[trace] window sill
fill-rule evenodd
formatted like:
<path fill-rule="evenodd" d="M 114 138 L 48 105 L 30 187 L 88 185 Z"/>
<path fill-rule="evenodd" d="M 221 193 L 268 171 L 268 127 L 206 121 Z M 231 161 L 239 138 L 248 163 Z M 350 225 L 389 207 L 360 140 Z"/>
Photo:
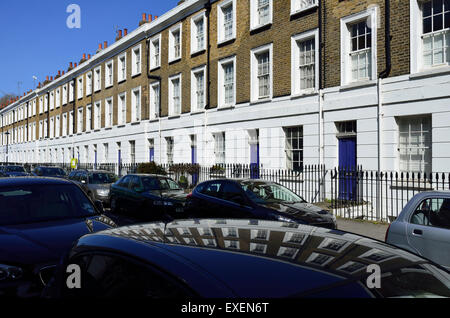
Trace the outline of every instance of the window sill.
<path fill-rule="evenodd" d="M 222 105 L 224 106 L 219 106 L 217 109 L 217 111 L 227 110 L 234 109 L 235 107 L 235 105 Z"/>
<path fill-rule="evenodd" d="M 309 90 L 305 90 L 299 93 L 291 95 L 291 100 L 296 99 L 303 98 L 301 97 L 313 96 L 318 94 L 318 91 L 316 89 L 313 89 Z"/>
<path fill-rule="evenodd" d="M 236 37 L 236 36 L 232 35 L 234 36 L 228 39 L 223 39 L 219 41 L 218 40 L 217 46 L 219 47 L 224 46 L 228 44 L 230 44 L 235 41 Z"/>
<path fill-rule="evenodd" d="M 374 86 L 377 84 L 376 80 L 364 80 L 366 81 L 351 82 L 353 83 L 346 84 L 340 87 L 339 90 L 339 91 L 343 91 L 361 88 L 367 87 Z"/>
<path fill-rule="evenodd" d="M 450 66 L 448 65 L 443 65 L 445 66 L 441 66 L 428 69 L 420 71 L 420 72 L 412 74 L 410 74 L 409 78 L 412 79 L 418 79 L 430 77 L 438 75 L 441 75 L 450 74 Z"/>
<path fill-rule="evenodd" d="M 150 71 L 155 71 L 161 68 L 161 66 L 160 65 L 156 66 L 150 67 Z"/>
<path fill-rule="evenodd" d="M 118 127 L 116 128 L 122 128 L 126 126 L 126 124 L 121 124 L 116 126 Z"/>
<path fill-rule="evenodd" d="M 205 112 L 204 108 L 203 110 L 191 110 L 190 115 L 192 115 L 201 114 Z"/>
<path fill-rule="evenodd" d="M 108 84 L 110 85 L 105 85 L 105 89 L 107 89 L 113 87 L 113 84 Z"/>
<path fill-rule="evenodd" d="M 120 79 L 122 80 L 118 80 L 117 84 L 120 84 L 126 81 L 126 79 Z"/>
<path fill-rule="evenodd" d="M 153 118 L 149 119 L 150 124 L 151 123 L 160 121 L 159 120 L 159 118 Z"/>
<path fill-rule="evenodd" d="M 318 3 L 311 5 L 307 7 L 295 10 L 296 11 L 291 11 L 290 16 L 291 14 L 291 17 L 301 13 L 318 7 Z"/>
<path fill-rule="evenodd" d="M 139 72 L 137 73 L 135 73 L 130 76 L 133 78 L 134 78 L 141 75 L 143 73 Z"/>
<path fill-rule="evenodd" d="M 104 130 L 112 130 L 112 127 L 108 126 L 110 127 L 105 127 Z"/>
<path fill-rule="evenodd" d="M 172 64 L 176 62 L 181 61 L 181 57 L 177 58 L 175 58 L 168 61 L 169 64 Z"/>
<path fill-rule="evenodd" d="M 250 104 L 250 105 L 254 105 L 270 102 L 272 101 L 272 98 L 270 97 L 266 98 L 265 98 L 251 101 Z"/>
<path fill-rule="evenodd" d="M 272 21 L 269 22 L 264 24 L 253 26 L 250 27 L 250 31 L 252 32 L 257 31 L 264 28 L 268 27 L 272 25 Z"/>
<path fill-rule="evenodd" d="M 140 123 L 140 121 L 133 121 L 135 122 L 131 122 L 131 124 L 132 126 L 137 125 L 141 124 Z"/>
<path fill-rule="evenodd" d="M 94 132 L 98 132 L 102 130 L 100 129 L 95 129 Z"/>
<path fill-rule="evenodd" d="M 169 118 L 167 119 L 176 119 L 181 117 L 181 115 L 172 115 L 167 117 Z"/>
<path fill-rule="evenodd" d="M 203 48 L 195 51 L 191 51 L 191 57 L 199 55 L 205 52 L 206 52 L 206 48 Z"/>

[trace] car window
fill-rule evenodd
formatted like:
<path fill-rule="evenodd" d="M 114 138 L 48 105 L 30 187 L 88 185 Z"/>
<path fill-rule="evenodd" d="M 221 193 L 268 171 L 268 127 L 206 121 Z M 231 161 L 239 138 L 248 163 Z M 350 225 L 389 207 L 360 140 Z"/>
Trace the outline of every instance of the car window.
<path fill-rule="evenodd" d="M 140 188 L 141 186 L 140 178 L 137 176 L 133 176 L 131 179 L 130 185 L 130 189 L 134 190 L 136 188 Z"/>
<path fill-rule="evenodd" d="M 70 180 L 74 180 L 75 179 L 76 171 L 72 171 L 69 175 L 68 177 Z"/>
<path fill-rule="evenodd" d="M 98 172 L 94 172 L 89 175 L 89 183 L 92 184 L 106 184 L 113 183 L 115 178 L 115 176 L 114 175 L 110 173 Z"/>
<path fill-rule="evenodd" d="M 159 178 L 149 177 L 142 177 L 141 180 L 143 187 L 145 191 L 159 190 L 160 188 L 160 183 L 158 179 Z"/>
<path fill-rule="evenodd" d="M 177 183 L 171 179 L 166 179 L 167 182 L 169 186 L 170 191 L 171 190 L 181 190 L 181 189 Z"/>
<path fill-rule="evenodd" d="M 85 255 L 72 258 L 69 263 L 79 265 L 81 272 L 81 288 L 69 290 L 65 283 L 68 278 L 62 279 L 65 297 L 70 297 L 121 298 L 153 298 L 157 299 L 166 298 L 184 298 L 188 296 L 192 296 L 192 292 L 185 286 L 173 278 L 139 262 L 128 258 L 109 254 L 108 255 L 96 254 Z"/>
<path fill-rule="evenodd" d="M 240 187 L 237 185 L 231 182 L 225 182 L 220 192 L 221 192 L 221 198 L 227 201 L 229 201 L 238 204 L 245 204 L 247 203 Z"/>
<path fill-rule="evenodd" d="M 0 205 L 2 208 L 0 211 L 0 225 L 7 225 L 31 223 L 35 223 L 53 220 L 83 217 L 95 215 L 96 211 L 92 204 L 83 193 L 83 191 L 73 184 L 51 185 L 40 184 L 38 185 L 33 185 L 13 186 L 0 188 Z"/>
<path fill-rule="evenodd" d="M 256 203 L 261 204 L 265 204 L 281 202 L 305 203 L 306 201 L 304 199 L 285 187 L 278 184 L 273 183 L 269 183 L 258 181 L 242 181 L 240 184 L 242 188 L 251 200 Z"/>
<path fill-rule="evenodd" d="M 429 198 L 422 201 L 416 209 L 411 217 L 410 222 L 413 224 L 436 227 L 450 229 L 450 198 Z"/>
<path fill-rule="evenodd" d="M 201 189 L 200 193 L 213 197 L 220 198 L 220 194 L 221 188 L 223 185 L 223 183 L 219 181 L 214 181 L 216 182 L 211 182 L 205 185 L 203 189 Z"/>
<path fill-rule="evenodd" d="M 87 185 L 88 181 L 88 176 L 86 172 L 81 172 L 80 175 L 79 180 L 80 178 L 80 182 L 83 182 L 84 181 Z"/>
<path fill-rule="evenodd" d="M 128 186 L 131 180 L 131 176 L 126 176 L 124 177 L 120 180 L 119 181 L 117 185 L 118 186 L 124 188 L 128 188 Z"/>

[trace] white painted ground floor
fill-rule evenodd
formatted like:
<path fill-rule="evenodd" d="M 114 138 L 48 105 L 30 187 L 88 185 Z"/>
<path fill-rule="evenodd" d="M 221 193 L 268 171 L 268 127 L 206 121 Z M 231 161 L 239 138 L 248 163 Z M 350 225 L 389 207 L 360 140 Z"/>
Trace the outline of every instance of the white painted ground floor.
<path fill-rule="evenodd" d="M 147 162 L 152 159 L 158 163 L 198 163 L 202 165 L 212 165 L 217 163 L 240 164 L 260 163 L 264 168 L 296 168 L 305 165 L 325 164 L 326 168 L 333 168 L 339 165 L 359 165 L 366 170 L 450 172 L 450 70 L 446 67 L 444 71 L 424 73 L 393 78 L 356 85 L 327 89 L 315 94 L 301 96 L 276 98 L 270 102 L 238 105 L 232 108 L 208 110 L 204 112 L 153 121 L 148 121 L 68 136 L 31 142 L 8 145 L 8 162 L 70 162 L 70 158 L 78 158 L 80 162 L 114 163 L 120 160 L 124 163 L 135 162 Z M 0 160 L 6 161 L 6 144 L 0 147 Z"/>

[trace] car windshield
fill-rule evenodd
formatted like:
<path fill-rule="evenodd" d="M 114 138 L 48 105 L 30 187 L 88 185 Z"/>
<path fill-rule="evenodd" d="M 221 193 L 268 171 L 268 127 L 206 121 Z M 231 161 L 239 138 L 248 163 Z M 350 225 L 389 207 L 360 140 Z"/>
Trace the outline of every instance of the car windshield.
<path fill-rule="evenodd" d="M 114 174 L 110 173 L 93 173 L 89 175 L 89 183 L 92 184 L 107 184 L 114 183 L 116 180 Z"/>
<path fill-rule="evenodd" d="M 61 175 L 65 176 L 66 174 L 64 170 L 60 168 L 41 168 L 42 174 L 44 176 L 54 176 Z"/>
<path fill-rule="evenodd" d="M 282 202 L 287 203 L 307 203 L 304 199 L 296 194 L 290 190 L 280 185 L 272 183 L 259 182 L 255 181 L 250 182 L 246 181 L 239 182 L 241 186 L 252 201 L 258 204 L 263 204 L 278 203 Z"/>
<path fill-rule="evenodd" d="M 159 178 L 149 177 L 142 177 L 141 179 L 143 187 L 145 191 L 150 191 L 159 190 L 160 188 L 160 183 L 158 179 Z"/>
<path fill-rule="evenodd" d="M 5 168 L 5 172 L 26 172 L 24 168 L 20 166 L 9 166 Z"/>
<path fill-rule="evenodd" d="M 96 215 L 97 213 L 93 205 L 87 198 L 81 189 L 72 184 L 56 185 L 34 184 L 36 185 L 24 185 L 5 187 L 0 188 L 0 225 L 7 225 L 36 223 L 54 220 L 69 219 L 86 217 Z"/>
<path fill-rule="evenodd" d="M 174 181 L 170 179 L 159 179 L 161 189 L 164 190 L 181 190 L 181 189 L 178 184 Z"/>

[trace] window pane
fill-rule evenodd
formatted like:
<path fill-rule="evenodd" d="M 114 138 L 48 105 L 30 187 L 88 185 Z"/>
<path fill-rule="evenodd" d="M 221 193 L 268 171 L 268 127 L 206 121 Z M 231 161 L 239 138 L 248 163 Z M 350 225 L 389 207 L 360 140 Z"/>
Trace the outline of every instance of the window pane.
<path fill-rule="evenodd" d="M 423 6 L 423 17 L 427 17 L 431 16 L 431 1 L 424 3 Z"/>
<path fill-rule="evenodd" d="M 437 14 L 442 12 L 443 5 L 443 1 L 441 0 L 435 0 L 431 1 L 433 2 L 433 14 Z"/>
<path fill-rule="evenodd" d="M 445 27 L 443 28 L 450 28 L 450 12 L 446 12 L 448 13 L 445 13 Z M 450 3 L 450 0 L 449 1 Z"/>
<path fill-rule="evenodd" d="M 424 35 L 426 33 L 428 33 L 432 31 L 431 21 L 431 18 L 425 18 L 423 21 L 423 31 Z"/>
<path fill-rule="evenodd" d="M 443 27 L 443 16 L 441 15 L 435 15 L 433 18 L 433 31 L 437 31 L 442 29 Z"/>

